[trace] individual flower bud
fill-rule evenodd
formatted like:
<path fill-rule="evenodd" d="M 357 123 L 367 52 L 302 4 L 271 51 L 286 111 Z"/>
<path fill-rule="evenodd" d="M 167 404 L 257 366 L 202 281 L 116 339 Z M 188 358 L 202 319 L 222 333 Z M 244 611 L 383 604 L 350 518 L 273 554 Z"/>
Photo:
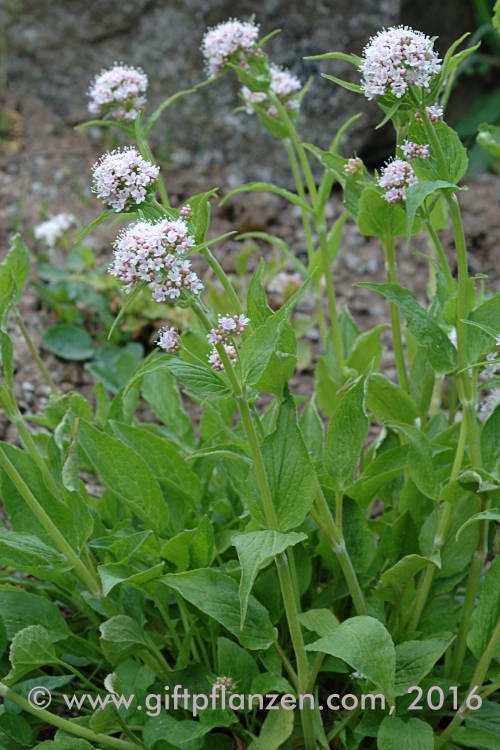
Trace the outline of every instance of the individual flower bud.
<path fill-rule="evenodd" d="M 362 75 L 361 85 L 365 95 L 370 100 L 390 93 L 400 99 L 408 91 L 410 84 L 428 90 L 432 77 L 441 70 L 441 60 L 433 49 L 433 40 L 421 32 L 405 26 L 400 26 L 382 30 L 370 39 L 363 52 L 363 58 L 359 68 Z"/>
<path fill-rule="evenodd" d="M 443 117 L 443 108 L 438 105 L 432 105 L 426 107 L 426 111 L 429 118 L 431 122 L 436 123 L 442 121 Z M 415 112 L 415 119 L 422 122 L 422 118 L 419 112 Z"/>
<path fill-rule="evenodd" d="M 127 121 L 134 121 L 139 111 L 143 109 L 146 101 L 145 96 L 148 84 L 147 76 L 141 69 L 118 63 L 109 69 L 101 71 L 95 78 L 90 87 L 88 94 L 91 99 L 88 107 L 90 112 L 102 115 L 112 110 L 115 119 Z"/>
<path fill-rule="evenodd" d="M 406 187 L 419 182 L 412 167 L 408 162 L 400 159 L 394 159 L 382 168 L 378 183 L 386 191 L 384 196 L 388 203 L 397 203 L 399 200 L 406 201 Z"/>
<path fill-rule="evenodd" d="M 130 209 L 134 204 L 140 204 L 145 200 L 147 192 L 155 183 L 159 174 L 159 167 L 144 159 L 136 149 L 130 147 L 122 150 L 118 149 L 104 155 L 93 167 L 93 190 L 106 206 L 117 212 Z"/>
<path fill-rule="evenodd" d="M 294 96 L 300 91 L 301 87 L 300 80 L 287 69 L 271 64 L 270 66 L 271 78 L 270 89 L 280 100 L 285 108 L 292 111 L 298 107 L 298 100 Z M 271 116 L 277 117 L 279 113 L 275 107 L 270 103 L 266 93 L 259 91 L 251 91 L 247 86 L 243 86 L 241 92 L 244 98 L 249 102 L 260 105 L 267 104 L 267 114 Z M 252 106 L 248 103 L 247 110 L 250 115 L 254 111 Z"/>
<path fill-rule="evenodd" d="M 245 61 L 246 54 L 250 52 L 254 54 L 257 52 L 256 43 L 258 39 L 259 27 L 253 23 L 230 19 L 206 31 L 202 41 L 201 49 L 205 62 L 207 73 L 210 77 L 219 73 L 224 69 L 228 62 L 240 63 Z"/>
<path fill-rule="evenodd" d="M 401 148 L 404 155 L 407 159 L 419 158 L 423 159 L 427 159 L 430 155 L 429 144 L 420 145 L 411 141 L 405 140 Z"/>
<path fill-rule="evenodd" d="M 36 239 L 45 241 L 49 248 L 54 248 L 57 242 L 70 227 L 76 223 L 75 215 L 68 213 L 60 213 L 37 225 L 34 229 L 34 235 Z"/>
<path fill-rule="evenodd" d="M 355 157 L 347 160 L 347 162 L 344 166 L 344 170 L 345 174 L 350 175 L 355 174 L 361 170 L 363 166 L 363 162 L 360 157 Z"/>
<path fill-rule="evenodd" d="M 182 219 L 186 219 L 190 217 L 192 213 L 192 208 L 189 203 L 180 209 L 180 216 Z"/>
<path fill-rule="evenodd" d="M 218 351 L 214 348 L 208 356 L 208 360 L 211 367 L 214 371 L 221 371 L 225 368 L 221 359 Z M 236 363 L 236 350 L 233 346 L 228 344 L 224 344 L 224 348 L 231 364 L 233 367 Z"/>
<path fill-rule="evenodd" d="M 159 335 L 157 340 L 157 344 L 160 348 L 164 349 L 167 353 L 172 354 L 178 351 L 180 345 L 179 342 L 179 335 L 177 331 L 173 328 L 166 327 L 159 330 Z"/>

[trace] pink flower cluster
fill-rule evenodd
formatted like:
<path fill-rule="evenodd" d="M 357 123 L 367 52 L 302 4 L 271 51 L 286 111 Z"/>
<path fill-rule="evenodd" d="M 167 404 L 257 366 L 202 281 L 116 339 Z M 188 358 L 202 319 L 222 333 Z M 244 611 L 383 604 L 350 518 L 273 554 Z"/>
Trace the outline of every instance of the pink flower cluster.
<path fill-rule="evenodd" d="M 122 150 L 118 149 L 104 155 L 93 167 L 93 190 L 106 206 L 118 212 L 128 209 L 134 204 L 139 204 L 143 202 L 149 188 L 153 186 L 158 177 L 159 167 L 144 159 L 136 149 L 129 147 Z"/>
<path fill-rule="evenodd" d="M 430 154 L 429 148 L 429 144 L 425 144 L 421 145 L 411 141 L 405 140 L 401 148 L 402 151 L 406 159 L 410 159 L 417 158 L 425 159 L 429 158 Z"/>
<path fill-rule="evenodd" d="M 361 169 L 363 165 L 363 161 L 359 157 L 355 157 L 347 160 L 347 162 L 344 166 L 344 172 L 348 175 L 352 175 L 356 173 Z"/>
<path fill-rule="evenodd" d="M 186 219 L 190 217 L 192 213 L 192 208 L 190 204 L 186 204 L 180 211 L 180 216 L 182 219 Z"/>
<path fill-rule="evenodd" d="M 60 213 L 37 225 L 34 230 L 34 235 L 36 239 L 41 239 L 45 241 L 49 248 L 54 248 L 60 238 L 76 221 L 75 216 L 69 213 Z"/>
<path fill-rule="evenodd" d="M 114 260 L 109 272 L 126 284 L 126 289 L 128 293 L 137 282 L 144 281 L 148 283 L 155 300 L 160 302 L 179 298 L 182 292 L 200 293 L 204 287 L 197 275 L 191 271 L 191 262 L 183 257 L 195 243 L 194 239 L 188 232 L 187 226 L 183 220 L 174 220 L 165 219 L 156 223 L 141 221 L 134 224 L 119 234 L 114 244 Z"/>
<path fill-rule="evenodd" d="M 272 64 L 270 66 L 271 78 L 270 89 L 282 102 L 286 108 L 291 110 L 296 109 L 298 105 L 298 101 L 290 97 L 298 93 L 301 88 L 300 80 L 288 70 Z M 264 104 L 268 102 L 268 95 L 264 92 L 253 92 L 247 87 L 243 85 L 241 93 L 246 100 L 255 104 Z M 278 112 L 271 103 L 267 110 L 267 114 L 271 116 L 278 117 Z M 247 105 L 247 111 L 250 115 L 254 111 L 251 105 Z"/>
<path fill-rule="evenodd" d="M 363 60 L 359 68 L 363 76 L 362 87 L 368 100 L 391 93 L 400 99 L 412 84 L 425 89 L 429 87 L 431 78 L 441 70 L 441 60 L 433 49 L 433 39 L 404 25 L 383 30 L 371 38 L 363 52 Z"/>
<path fill-rule="evenodd" d="M 223 364 L 215 345 L 223 345 L 231 363 L 234 366 L 236 362 L 236 351 L 234 347 L 231 343 L 233 336 L 242 334 L 249 322 L 249 318 L 243 314 L 230 316 L 231 315 L 223 316 L 219 314 L 217 327 L 212 329 L 207 335 L 208 340 L 214 346 L 208 357 L 209 362 L 213 370 L 223 370 Z"/>
<path fill-rule="evenodd" d="M 428 116 L 432 123 L 436 123 L 442 121 L 444 112 L 442 107 L 438 105 L 431 105 L 426 107 L 426 112 Z M 415 119 L 422 122 L 422 118 L 419 112 L 415 112 Z"/>
<path fill-rule="evenodd" d="M 395 203 L 399 200 L 406 201 L 406 187 L 419 182 L 412 167 L 408 162 L 400 159 L 395 159 L 384 166 L 378 179 L 378 184 L 386 191 L 384 196 L 388 203 Z"/>
<path fill-rule="evenodd" d="M 203 54 L 208 75 L 213 76 L 222 71 L 229 61 L 238 62 L 239 58 L 243 57 L 243 62 L 246 53 L 251 52 L 255 53 L 259 31 L 259 27 L 252 23 L 231 19 L 207 30 L 203 38 L 201 48 Z"/>
<path fill-rule="evenodd" d="M 173 328 L 169 327 L 165 327 L 162 329 L 160 329 L 159 334 L 157 341 L 158 346 L 163 349 L 168 353 L 172 354 L 178 351 L 180 345 L 179 342 L 179 335 L 177 331 Z"/>
<path fill-rule="evenodd" d="M 141 69 L 121 64 L 114 65 L 111 69 L 105 70 L 96 76 L 89 90 L 88 94 L 91 99 L 88 109 L 91 113 L 104 114 L 113 108 L 113 116 L 118 120 L 133 121 L 146 102 L 145 95 L 148 84 L 147 76 Z"/>

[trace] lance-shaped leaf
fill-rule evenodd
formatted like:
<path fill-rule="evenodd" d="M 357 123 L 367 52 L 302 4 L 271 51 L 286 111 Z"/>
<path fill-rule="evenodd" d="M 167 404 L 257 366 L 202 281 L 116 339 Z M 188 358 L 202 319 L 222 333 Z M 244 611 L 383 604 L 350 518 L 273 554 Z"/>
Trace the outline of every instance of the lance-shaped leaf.
<path fill-rule="evenodd" d="M 416 214 L 419 207 L 425 202 L 426 198 L 437 190 L 448 188 L 458 190 L 457 186 L 449 182 L 442 180 L 423 180 L 409 186 L 406 190 L 406 204 L 407 232 L 408 238 L 411 236 Z"/>
<path fill-rule="evenodd" d="M 432 450 L 428 439 L 422 431 L 412 425 L 402 424 L 391 424 L 392 428 L 402 433 L 409 440 L 410 444 L 408 455 L 408 469 L 411 478 L 419 490 L 428 497 L 436 499 L 439 491 L 439 485 L 432 462 Z"/>
<path fill-rule="evenodd" d="M 378 373 L 375 373 L 370 376 L 368 383 L 367 400 L 367 407 L 375 416 L 379 420 L 383 422 L 398 420 L 408 423 L 412 423 L 418 415 L 416 406 L 412 398 L 399 386 L 393 383 L 383 375 Z"/>
<path fill-rule="evenodd" d="M 419 305 L 408 290 L 398 285 L 388 284 L 357 283 L 356 286 L 367 288 L 380 294 L 389 301 L 397 305 L 406 322 L 408 329 L 422 346 L 426 347 L 429 359 L 436 371 L 447 374 L 454 371 L 457 366 L 457 353 L 447 336 L 427 311 Z"/>
<path fill-rule="evenodd" d="M 281 406 L 275 431 L 264 439 L 261 449 L 274 508 L 278 522 L 279 530 L 285 532 L 299 525 L 303 521 L 315 499 L 317 488 L 316 475 L 310 459 L 301 433 L 297 425 L 296 412 L 292 397 L 288 397 Z M 248 485 L 248 506 L 251 514 L 263 526 L 269 525 L 260 487 L 254 471 L 250 473 Z"/>
<path fill-rule="evenodd" d="M 256 577 L 259 571 L 277 555 L 285 551 L 289 546 L 293 546 L 307 538 L 305 534 L 292 532 L 287 534 L 271 530 L 262 530 L 234 536 L 231 543 L 236 547 L 241 566 L 241 575 L 239 591 L 241 618 L 240 625 L 242 629 L 244 624 L 248 605 L 248 599 Z"/>
<path fill-rule="evenodd" d="M 366 415 L 365 404 L 366 378 L 358 378 L 345 394 L 333 413 L 328 433 L 325 449 L 325 462 L 326 468 L 333 481 L 334 490 L 341 491 L 351 484 L 368 432 L 369 421 Z"/>
<path fill-rule="evenodd" d="M 433 750 L 434 746 L 434 733 L 432 727 L 419 719 L 412 718 L 406 723 L 401 719 L 396 717 L 386 716 L 380 725 L 377 735 L 377 750 Z"/>
<path fill-rule="evenodd" d="M 482 584 L 478 603 L 473 613 L 471 625 L 467 640 L 468 645 L 474 655 L 478 659 L 484 654 L 494 630 L 500 620 L 500 557 L 496 556 L 486 574 Z M 500 646 L 496 647 L 496 657 L 500 656 Z"/>
<path fill-rule="evenodd" d="M 71 567 L 62 555 L 33 535 L 13 532 L 0 527 L 0 565 L 10 567 L 39 577 L 51 570 L 67 570 Z"/>
<path fill-rule="evenodd" d="M 422 641 L 406 641 L 396 646 L 396 675 L 395 679 L 396 689 L 396 695 L 406 695 L 408 690 L 413 686 L 418 685 L 423 678 L 430 672 L 434 665 L 442 656 L 450 644 L 450 641 L 429 639 Z"/>
<path fill-rule="evenodd" d="M 147 648 L 147 642 L 145 638 L 143 629 L 135 620 L 128 616 L 124 615 L 117 615 L 100 624 L 101 640 L 101 646 L 104 654 L 111 664 L 118 664 L 131 656 L 135 655 L 138 650 L 142 650 Z"/>
<path fill-rule="evenodd" d="M 309 203 L 301 198 L 296 194 L 292 192 L 274 185 L 273 183 L 259 182 L 249 182 L 233 190 L 224 197 L 220 204 L 221 206 L 236 194 L 247 192 L 258 191 L 270 192 L 278 195 L 284 198 L 293 204 L 298 206 L 308 212 L 312 212 L 313 209 Z"/>

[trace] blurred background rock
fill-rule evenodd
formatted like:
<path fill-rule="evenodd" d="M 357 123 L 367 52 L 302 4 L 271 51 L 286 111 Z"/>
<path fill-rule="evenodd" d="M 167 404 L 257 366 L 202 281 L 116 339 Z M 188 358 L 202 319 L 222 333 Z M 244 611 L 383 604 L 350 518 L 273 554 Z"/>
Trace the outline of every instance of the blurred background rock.
<path fill-rule="evenodd" d="M 149 111 L 164 98 L 205 78 L 200 43 L 205 29 L 231 17 L 246 19 L 254 12 L 263 35 L 278 27 L 283 31 L 265 47 L 273 61 L 289 68 L 305 82 L 310 75 L 314 81 L 304 103 L 299 127 L 308 140 L 326 148 L 337 128 L 356 112 L 363 111 L 364 115 L 353 128 L 343 147 L 346 154 L 354 148 L 373 165 L 383 160 L 392 137 L 389 127 L 373 135 L 373 128 L 380 116 L 377 106 L 319 77 L 321 71 L 356 81 L 357 71 L 342 61 L 306 62 L 302 57 L 334 50 L 360 52 L 370 36 L 386 25 L 408 24 L 438 38 L 437 47 L 442 54 L 453 39 L 477 27 L 477 0 L 443 0 L 438 3 L 419 0 L 269 0 L 260 3 L 243 0 L 47 0 L 0 0 L 2 88 L 19 96 L 38 96 L 64 124 L 76 124 L 88 118 L 86 92 L 93 75 L 116 61 L 142 66 L 150 78 Z M 215 84 L 175 103 L 155 128 L 153 136 L 167 158 L 177 165 L 208 167 L 225 165 L 223 170 L 229 184 L 248 179 L 265 179 L 289 175 L 280 144 L 262 130 L 256 118 L 232 111 L 239 103 L 237 77 L 229 74 Z M 460 111 L 468 97 L 452 104 Z"/>

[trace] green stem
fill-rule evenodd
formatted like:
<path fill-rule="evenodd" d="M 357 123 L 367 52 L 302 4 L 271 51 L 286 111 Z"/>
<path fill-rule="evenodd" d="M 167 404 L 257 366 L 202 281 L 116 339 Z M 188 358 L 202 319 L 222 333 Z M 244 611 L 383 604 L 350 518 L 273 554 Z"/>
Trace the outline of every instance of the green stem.
<path fill-rule="evenodd" d="M 60 392 L 47 370 L 40 357 L 37 351 L 21 316 L 16 306 L 14 304 L 13 310 L 20 329 L 31 354 L 41 373 L 51 390 L 53 395 L 60 395 Z"/>
<path fill-rule="evenodd" d="M 0 464 L 40 523 L 72 566 L 76 574 L 92 595 L 100 597 L 101 593 L 100 585 L 74 551 L 73 547 L 70 545 L 35 497 L 30 489 L 4 451 L 0 448 Z"/>
<path fill-rule="evenodd" d="M 298 690 L 298 680 L 297 675 L 286 655 L 282 649 L 277 641 L 272 644 L 279 655 L 295 689 Z"/>
<path fill-rule="evenodd" d="M 321 296 L 321 289 L 318 283 L 313 279 L 312 285 L 315 302 L 316 311 L 323 347 L 326 348 L 327 332 L 326 321 L 323 308 Z M 303 200 L 307 200 L 298 163 L 295 154 L 293 147 L 289 139 L 285 139 L 284 142 L 289 158 L 298 194 Z M 302 219 L 306 240 L 309 268 L 314 256 L 314 247 L 310 220 L 308 212 L 302 208 Z"/>
<path fill-rule="evenodd" d="M 401 324 L 398 306 L 390 302 L 390 309 L 393 344 L 399 383 L 402 388 L 408 393 L 409 387 L 401 330 Z M 398 284 L 398 276 L 395 256 L 394 237 L 389 235 L 382 240 L 386 261 L 388 281 L 393 284 Z"/>
<path fill-rule="evenodd" d="M 34 709 L 27 700 L 22 697 L 0 682 L 0 696 L 13 702 L 21 708 L 39 719 L 44 721 L 72 735 L 88 740 L 97 744 L 101 744 L 116 748 L 119 750 L 136 750 L 138 745 L 94 731 L 48 711 L 44 709 L 38 710 Z"/>
<path fill-rule="evenodd" d="M 318 524 L 327 538 L 339 562 L 346 580 L 356 611 L 358 615 L 367 615 L 367 609 L 362 590 L 347 549 L 342 532 L 336 525 L 325 497 L 321 489 L 318 493 L 316 502 L 318 507 L 319 515 L 314 511 L 311 514 Z"/>
<path fill-rule="evenodd" d="M 331 269 L 331 265 L 329 261 L 326 231 L 324 226 L 318 227 L 320 242 L 320 248 L 323 272 L 325 278 L 330 316 L 331 327 L 335 348 L 338 369 L 340 374 L 342 375 L 344 363 L 340 331 L 336 308 L 336 301 Z"/>
<path fill-rule="evenodd" d="M 437 252 L 441 263 L 441 265 L 447 281 L 450 297 L 454 296 L 455 292 L 455 284 L 447 258 L 441 243 L 431 221 L 427 218 L 425 221 L 425 225 L 428 233 L 433 245 Z"/>
<path fill-rule="evenodd" d="M 235 311 L 239 314 L 243 314 L 243 309 L 239 299 L 230 281 L 219 262 L 217 260 L 209 248 L 202 248 L 199 253 L 207 262 L 221 283 L 233 306 Z"/>
<path fill-rule="evenodd" d="M 493 632 L 489 642 L 476 668 L 470 683 L 468 691 L 468 696 L 474 690 L 480 688 L 486 676 L 488 669 L 500 642 L 500 619 Z M 434 743 L 435 750 L 438 750 L 445 745 L 455 730 L 462 722 L 466 714 L 469 709 L 465 700 L 461 705 L 458 711 L 448 726 L 439 736 Z"/>

